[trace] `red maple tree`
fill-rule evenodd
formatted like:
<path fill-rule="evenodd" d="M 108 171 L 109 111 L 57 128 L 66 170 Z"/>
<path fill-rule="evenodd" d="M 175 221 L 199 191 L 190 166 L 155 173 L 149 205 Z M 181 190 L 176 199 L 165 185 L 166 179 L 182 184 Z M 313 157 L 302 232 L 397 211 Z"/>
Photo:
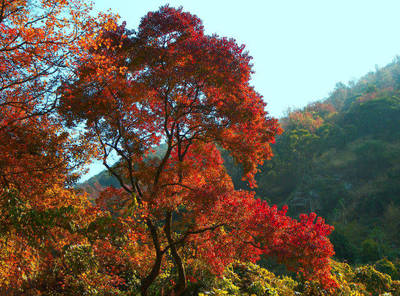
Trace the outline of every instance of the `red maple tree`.
<path fill-rule="evenodd" d="M 266 104 L 250 84 L 252 70 L 251 59 L 243 45 L 238 45 L 235 40 L 205 34 L 199 17 L 165 5 L 157 11 L 148 13 L 142 20 L 137 33 L 127 30 L 124 24 L 104 31 L 95 38 L 88 56 L 81 59 L 78 79 L 72 83 L 64 83 L 60 111 L 70 126 L 85 126 L 85 137 L 97 145 L 99 158 L 120 183 L 121 189 L 108 188 L 100 196 L 98 204 L 114 213 L 128 215 L 133 222 L 131 231 L 138 234 L 138 248 L 144 249 L 140 267 L 141 291 L 145 296 L 150 286 L 169 262 L 174 265 L 175 277 L 174 295 L 182 295 L 187 285 L 187 267 L 199 261 L 211 271 L 218 274 L 235 259 L 255 261 L 263 254 L 275 256 L 290 267 L 304 273 L 306 277 L 319 279 L 327 286 L 334 286 L 329 273 L 329 258 L 334 253 L 327 236 L 333 229 L 313 214 L 302 216 L 299 221 L 286 216 L 286 209 L 279 210 L 254 197 L 252 192 L 236 191 L 223 165 L 220 150 L 225 149 L 242 165 L 245 179 L 252 186 L 256 186 L 254 179 L 258 166 L 272 156 L 270 145 L 281 131 L 277 121 L 265 111 Z M 113 166 L 109 160 L 117 154 L 119 161 Z M 190 268 L 191 276 L 196 276 L 196 268 Z"/>

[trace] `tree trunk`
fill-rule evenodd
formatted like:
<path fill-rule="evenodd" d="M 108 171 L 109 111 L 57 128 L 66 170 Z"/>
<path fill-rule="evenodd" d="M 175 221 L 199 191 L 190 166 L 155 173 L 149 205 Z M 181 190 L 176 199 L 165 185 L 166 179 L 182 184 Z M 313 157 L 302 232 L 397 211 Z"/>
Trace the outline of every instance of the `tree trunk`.
<path fill-rule="evenodd" d="M 186 288 L 187 284 L 185 269 L 181 258 L 177 251 L 176 245 L 175 245 L 171 235 L 172 221 L 172 214 L 171 212 L 167 212 L 165 228 L 164 227 L 165 232 L 171 252 L 171 254 L 173 258 L 174 264 L 178 272 L 178 280 L 172 292 L 176 292 L 170 295 L 172 295 L 179 296 L 183 294 Z"/>
<path fill-rule="evenodd" d="M 154 281 L 156 279 L 160 272 L 163 254 L 161 250 L 158 236 L 157 229 L 149 219 L 148 219 L 146 223 L 148 226 L 150 230 L 154 245 L 156 253 L 156 258 L 151 271 L 149 275 L 141 281 L 141 286 L 140 288 L 142 296 L 147 296 L 147 291 L 150 286 Z"/>

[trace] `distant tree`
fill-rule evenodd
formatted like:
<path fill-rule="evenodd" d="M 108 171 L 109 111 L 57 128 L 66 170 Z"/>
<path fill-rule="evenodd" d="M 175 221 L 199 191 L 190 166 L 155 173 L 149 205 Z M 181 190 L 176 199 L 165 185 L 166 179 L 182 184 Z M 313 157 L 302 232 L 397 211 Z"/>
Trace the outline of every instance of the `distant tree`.
<path fill-rule="evenodd" d="M 372 239 L 368 238 L 369 239 L 364 240 L 361 245 L 361 256 L 363 261 L 366 262 L 373 262 L 379 259 L 380 258 L 379 249 L 378 243 L 376 242 Z"/>

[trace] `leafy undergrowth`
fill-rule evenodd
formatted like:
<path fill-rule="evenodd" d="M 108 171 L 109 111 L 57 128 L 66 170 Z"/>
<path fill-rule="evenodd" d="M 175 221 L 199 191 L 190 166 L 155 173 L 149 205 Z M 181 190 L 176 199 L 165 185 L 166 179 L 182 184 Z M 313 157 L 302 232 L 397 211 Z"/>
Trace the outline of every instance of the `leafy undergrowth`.
<path fill-rule="evenodd" d="M 367 295 L 376 296 L 381 295 L 390 296 L 396 296 L 400 295 L 400 280 L 392 280 L 391 275 L 377 271 L 373 265 L 366 265 L 354 268 L 345 263 L 331 261 L 332 272 L 338 285 L 337 289 L 333 291 L 324 290 L 318 283 L 314 282 L 304 281 L 298 278 L 296 280 L 287 276 L 277 276 L 273 273 L 255 264 L 248 264 L 237 262 L 228 267 L 223 277 L 215 280 L 213 287 L 208 289 L 203 287 L 203 291 L 198 294 L 202 296 L 209 295 L 221 296 L 224 295 L 265 296 L 263 295 L 278 296 L 289 296 L 293 295 L 314 296 L 332 295 L 337 296 L 350 296 Z M 205 283 L 196 282 L 191 284 L 190 288 L 187 295 L 196 295 L 196 291 Z"/>

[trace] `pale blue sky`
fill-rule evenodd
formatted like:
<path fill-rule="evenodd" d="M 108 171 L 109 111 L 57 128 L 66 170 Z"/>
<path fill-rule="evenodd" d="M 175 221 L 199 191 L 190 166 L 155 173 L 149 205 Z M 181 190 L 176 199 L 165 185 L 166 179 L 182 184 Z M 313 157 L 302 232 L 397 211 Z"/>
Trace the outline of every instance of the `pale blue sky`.
<path fill-rule="evenodd" d="M 141 18 L 149 11 L 153 11 L 167 3 L 175 7 L 182 6 L 185 10 L 197 15 L 203 22 L 207 33 L 236 38 L 238 43 L 244 43 L 253 58 L 255 73 L 253 79 L 255 87 L 264 97 L 269 106 L 268 109 L 273 116 L 280 116 L 287 107 L 302 106 L 312 101 L 326 97 L 338 81 L 347 82 L 375 69 L 375 65 L 384 66 L 400 53 L 400 0 L 362 0 L 274 0 L 249 0 L 245 1 L 229 0 L 184 0 L 178 1 L 138 0 L 95 0 L 95 8 L 103 10 L 110 8 L 121 16 L 121 20 L 125 20 L 129 28 L 137 28 Z"/>
<path fill-rule="evenodd" d="M 400 53 L 400 0 L 274 0 L 249 0 L 245 1 L 229 0 L 172 0 L 168 1 L 148 0 L 95 0 L 95 7 L 99 10 L 110 9 L 121 16 L 121 21 L 126 21 L 128 28 L 136 29 L 142 17 L 149 11 L 153 11 L 168 3 L 174 7 L 183 6 L 184 10 L 197 15 L 203 22 L 207 34 L 216 33 L 221 36 L 232 37 L 239 43 L 245 44 L 253 59 L 255 73 L 253 77 L 253 83 L 257 91 L 263 95 L 269 112 L 279 118 L 288 107 L 301 107 L 313 101 L 327 97 L 337 82 L 347 82 L 358 78 L 375 69 L 375 65 L 383 66 L 392 61 L 394 57 Z"/>

